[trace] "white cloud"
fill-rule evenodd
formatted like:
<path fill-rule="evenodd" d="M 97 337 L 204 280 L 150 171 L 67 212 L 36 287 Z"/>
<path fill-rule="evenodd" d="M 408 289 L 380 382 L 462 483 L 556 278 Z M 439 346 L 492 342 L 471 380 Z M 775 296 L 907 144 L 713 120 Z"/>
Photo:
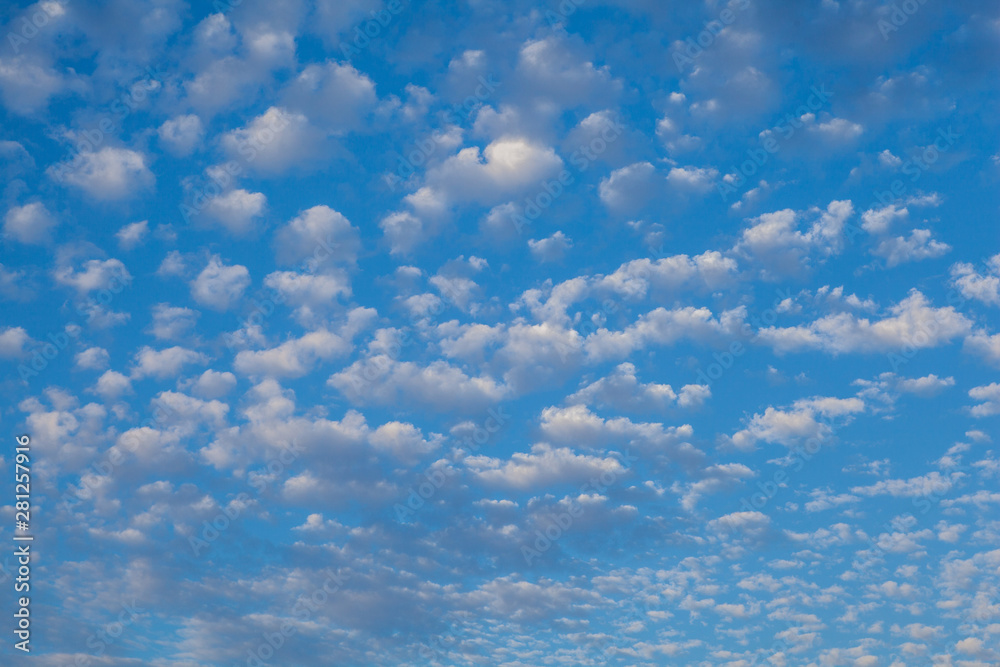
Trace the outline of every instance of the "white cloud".
<path fill-rule="evenodd" d="M 59 181 L 80 188 L 93 198 L 100 200 L 118 200 L 138 196 L 155 185 L 155 177 L 148 167 L 147 160 L 142 153 L 128 149 L 107 146 L 95 151 L 80 153 L 73 162 L 48 168 L 47 173 Z"/>
<path fill-rule="evenodd" d="M 218 310 L 226 310 L 233 306 L 242 296 L 251 281 L 248 269 L 241 265 L 225 265 L 219 256 L 215 255 L 210 259 L 208 264 L 190 284 L 192 297 L 200 304 Z"/>
<path fill-rule="evenodd" d="M 609 176 L 602 180 L 599 186 L 599 195 L 602 202 L 611 210 L 617 212 L 630 212 L 638 209 L 656 193 L 658 180 L 655 167 L 650 162 L 640 162 L 614 170 Z"/>
<path fill-rule="evenodd" d="M 82 294 L 101 289 L 106 289 L 114 285 L 121 285 L 129 283 L 133 278 L 120 260 L 115 259 L 101 260 L 93 259 L 85 262 L 81 271 L 76 271 L 70 266 L 63 266 L 56 269 L 54 273 L 54 277 L 57 283 L 72 287 Z"/>
<path fill-rule="evenodd" d="M 844 229 L 847 219 L 853 215 L 854 209 L 850 201 L 832 201 L 824 212 L 814 208 L 809 211 L 810 216 L 819 216 L 804 232 L 797 229 L 799 221 L 804 218 L 804 214 L 788 209 L 762 215 L 751 220 L 751 226 L 743 231 L 739 242 L 734 249 L 738 253 L 758 263 L 761 267 L 761 273 L 765 278 L 785 274 L 792 275 L 800 273 L 811 265 L 811 256 L 825 257 L 838 254 L 844 246 Z"/>
<path fill-rule="evenodd" d="M 245 235 L 255 230 L 255 219 L 263 215 L 267 202 L 266 196 L 262 193 L 252 193 L 243 188 L 230 190 L 211 198 L 204 207 L 204 212 L 213 220 L 235 235 Z"/>
<path fill-rule="evenodd" d="M 389 214 L 380 221 L 379 225 L 390 245 L 390 251 L 393 255 L 408 254 L 418 245 L 425 240 L 425 234 L 423 222 L 411 213 L 404 211 Z"/>
<path fill-rule="evenodd" d="M 464 413 L 481 410 L 502 400 L 508 393 L 508 388 L 488 376 L 470 377 L 458 368 L 443 361 L 436 361 L 424 367 L 412 362 L 402 362 L 382 354 L 365 359 L 356 361 L 346 368 L 330 377 L 329 384 L 337 389 L 353 402 L 384 405 L 404 404 L 432 409 L 436 411 L 455 411 Z"/>
<path fill-rule="evenodd" d="M 204 128 L 201 120 L 197 115 L 189 114 L 177 116 L 166 121 L 158 128 L 157 132 L 160 140 L 169 152 L 178 157 L 187 157 L 198 147 L 204 136 Z"/>
<path fill-rule="evenodd" d="M 745 451 L 752 451 L 758 441 L 777 443 L 789 447 L 802 443 L 810 439 L 825 440 L 833 431 L 832 419 L 836 417 L 846 417 L 864 411 L 866 405 L 860 398 L 851 398 L 843 399 L 828 397 L 818 397 L 796 401 L 787 409 L 766 408 L 764 412 L 755 414 L 750 420 L 746 428 L 734 433 L 729 439 L 729 443 L 736 448 Z"/>
<path fill-rule="evenodd" d="M 150 376 L 161 379 L 177 376 L 184 365 L 206 363 L 209 359 L 203 354 L 178 346 L 159 350 L 155 350 L 149 346 L 145 346 L 136 353 L 131 376 L 134 380 Z"/>
<path fill-rule="evenodd" d="M 325 205 L 317 205 L 302 211 L 274 234 L 278 262 L 285 264 L 293 264 L 307 260 L 313 260 L 319 266 L 326 266 L 333 263 L 354 264 L 360 247 L 359 230 L 351 224 L 347 218 L 337 211 Z"/>
<path fill-rule="evenodd" d="M 250 170 L 271 174 L 280 173 L 304 164 L 316 156 L 322 145 L 324 138 L 323 134 L 310 126 L 308 118 L 304 114 L 291 112 L 277 107 L 270 107 L 265 113 L 253 119 L 246 127 L 231 131 L 222 137 L 221 144 L 231 160 L 243 160 Z"/>
<path fill-rule="evenodd" d="M 428 172 L 427 182 L 432 191 L 444 193 L 448 201 L 475 201 L 486 204 L 495 203 L 512 194 L 525 191 L 530 188 L 537 188 L 539 193 L 545 192 L 542 181 L 553 178 L 563 163 L 553 149 L 520 137 L 506 137 L 492 142 L 481 152 L 478 147 L 465 148 Z"/>
<path fill-rule="evenodd" d="M 44 109 L 48 104 L 50 98 L 69 88 L 67 82 L 60 74 L 50 67 L 45 66 L 23 55 L 12 57 L 0 57 L 0 94 L 6 107 L 16 114 L 25 116 Z M 14 35 L 14 31 L 7 34 Z M 13 21 L 10 25 L 13 29 Z"/>
<path fill-rule="evenodd" d="M 441 440 L 440 436 L 424 439 L 421 430 L 408 423 L 393 421 L 382 425 L 369 435 L 369 441 L 375 449 L 389 453 L 401 461 L 413 464 L 424 456 L 439 448 Z"/>
<path fill-rule="evenodd" d="M 718 171 L 713 168 L 679 167 L 674 167 L 667 173 L 666 182 L 678 190 L 702 193 L 710 190 L 718 177 Z"/>
<path fill-rule="evenodd" d="M 882 240 L 872 252 L 873 255 L 884 257 L 889 267 L 893 267 L 903 263 L 939 257 L 945 254 L 951 250 L 951 246 L 931 238 L 931 231 L 926 229 L 913 229 L 908 238 L 902 237 L 896 237 Z"/>
<path fill-rule="evenodd" d="M 112 401 L 125 394 L 132 392 L 131 381 L 129 377 L 112 370 L 108 370 L 99 377 L 94 387 L 93 391 L 106 400 Z"/>
<path fill-rule="evenodd" d="M 310 118 L 322 121 L 332 132 L 343 132 L 358 127 L 365 116 L 374 106 L 377 101 L 374 82 L 351 65 L 330 61 L 324 64 L 309 64 L 288 86 L 285 95 L 290 106 L 303 112 Z"/>
<path fill-rule="evenodd" d="M 567 250 L 571 248 L 573 244 L 571 239 L 565 235 L 562 231 L 556 231 L 552 236 L 539 240 L 530 239 L 528 242 L 529 248 L 533 256 L 540 261 L 545 262 L 559 261 L 563 258 Z"/>
<path fill-rule="evenodd" d="M 58 220 L 41 202 L 34 202 L 21 206 L 15 206 L 9 209 L 5 217 L 4 230 L 6 235 L 26 244 L 47 244 L 51 239 L 51 231 L 60 224 Z"/>
<path fill-rule="evenodd" d="M 0 357 L 9 358 L 14 358 L 21 357 L 25 352 L 24 348 L 27 343 L 31 342 L 31 338 L 23 327 L 5 327 L 0 332 Z"/>
<path fill-rule="evenodd" d="M 174 340 L 185 336 L 195 325 L 200 314 L 192 309 L 180 307 L 173 307 L 168 304 L 160 303 L 153 307 L 153 324 L 150 331 L 158 340 Z"/>
<path fill-rule="evenodd" d="M 980 272 L 970 263 L 956 263 L 950 268 L 951 284 L 959 289 L 964 298 L 977 300 L 989 305 L 1000 306 L 1000 253 L 984 261 Z"/>
<path fill-rule="evenodd" d="M 543 443 L 532 445 L 530 453 L 516 452 L 507 460 L 480 455 L 466 457 L 463 462 L 473 474 L 487 484 L 526 490 L 539 490 L 555 484 L 580 484 L 605 473 L 619 479 L 627 473 L 618 458 L 577 454 L 568 448 L 555 448 Z"/>
<path fill-rule="evenodd" d="M 586 386 L 566 399 L 569 404 L 578 403 L 603 407 L 609 407 L 621 411 L 648 412 L 659 412 L 675 405 L 686 407 L 696 407 L 711 395 L 710 387 L 702 385 L 684 385 L 679 396 L 669 384 L 640 383 L 636 376 L 636 366 L 631 363 L 622 363 L 616 367 L 612 373 Z"/>
<path fill-rule="evenodd" d="M 975 387 L 968 391 L 970 398 L 981 402 L 970 408 L 970 413 L 975 417 L 980 418 L 1000 414 L 1000 383 L 992 383 L 988 385 Z"/>
<path fill-rule="evenodd" d="M 76 368 L 94 370 L 104 370 L 109 364 L 110 358 L 109 353 L 105 349 L 98 347 L 90 347 L 78 353 L 75 357 Z"/>
<path fill-rule="evenodd" d="M 956 385 L 953 377 L 940 378 L 933 373 L 923 377 L 910 379 L 900 379 L 896 387 L 901 391 L 915 394 L 923 396 L 932 396 L 937 394 L 946 388 Z"/>
<path fill-rule="evenodd" d="M 983 332 L 976 332 L 965 339 L 964 344 L 965 350 L 982 358 L 995 367 L 1000 367 L 1000 334 L 996 334 L 991 336 Z"/>
<path fill-rule="evenodd" d="M 908 218 L 909 212 L 907 208 L 898 206 L 894 204 L 889 205 L 881 208 L 867 210 L 862 215 L 862 228 L 866 231 L 872 234 L 883 234 L 889 231 L 891 227 L 895 226 L 899 223 L 905 222 Z"/>
<path fill-rule="evenodd" d="M 148 221 L 144 220 L 123 225 L 115 235 L 118 240 L 119 247 L 125 250 L 130 250 L 142 244 L 148 234 Z"/>
<path fill-rule="evenodd" d="M 236 386 L 237 382 L 236 376 L 229 372 L 221 372 L 209 369 L 207 370 L 192 383 L 191 392 L 197 396 L 204 399 L 219 399 L 225 396 Z"/>

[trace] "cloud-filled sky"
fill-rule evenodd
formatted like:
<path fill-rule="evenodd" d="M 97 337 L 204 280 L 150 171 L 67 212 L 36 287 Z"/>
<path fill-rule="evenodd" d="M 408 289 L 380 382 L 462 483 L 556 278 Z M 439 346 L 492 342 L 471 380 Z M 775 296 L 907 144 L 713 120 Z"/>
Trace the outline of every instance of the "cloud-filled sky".
<path fill-rule="evenodd" d="M 553 0 L 546 2 L 463 0 L 45 0 L 0 8 L 0 163 L 5 181 L 0 209 L 0 352 L 2 513 L 3 665 L 117 667 L 462 665 L 941 666 L 1000 665 L 1000 226 L 999 6 L 968 0 L 697 0 Z M 13 648 L 15 436 L 31 437 L 31 655 Z"/>

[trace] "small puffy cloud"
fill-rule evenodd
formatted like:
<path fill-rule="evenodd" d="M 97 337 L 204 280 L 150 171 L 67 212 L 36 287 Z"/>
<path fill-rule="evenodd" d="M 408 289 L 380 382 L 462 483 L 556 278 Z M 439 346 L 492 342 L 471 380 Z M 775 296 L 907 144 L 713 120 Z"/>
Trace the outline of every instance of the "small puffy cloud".
<path fill-rule="evenodd" d="M 729 444 L 738 449 L 746 451 L 752 450 L 759 441 L 781 444 L 790 447 L 810 439 L 823 440 L 833 432 L 832 420 L 837 417 L 848 418 L 853 414 L 863 412 L 865 408 L 864 401 L 858 398 L 846 398 L 818 397 L 798 400 L 789 407 L 781 409 L 772 407 L 766 408 L 764 412 L 755 414 L 750 420 L 746 428 L 734 433 L 728 440 Z"/>
<path fill-rule="evenodd" d="M 40 202 L 34 202 L 21 206 L 15 206 L 8 210 L 4 222 L 4 231 L 7 236 L 26 244 L 45 244 L 51 240 L 51 232 L 59 223 L 58 219 Z"/>
<path fill-rule="evenodd" d="M 539 240 L 532 239 L 528 241 L 529 248 L 533 256 L 541 262 L 547 262 L 558 261 L 562 259 L 568 249 L 572 247 L 572 240 L 561 231 L 557 231 L 550 237 Z"/>
<path fill-rule="evenodd" d="M 414 464 L 419 458 L 432 452 L 440 446 L 440 436 L 428 440 L 424 439 L 422 432 L 412 424 L 393 421 L 382 425 L 369 435 L 369 441 L 376 450 L 387 452 L 401 461 Z"/>
<path fill-rule="evenodd" d="M 679 167 L 674 167 L 668 173 L 666 179 L 668 184 L 675 189 L 680 191 L 702 193 L 711 189 L 718 176 L 718 171 L 713 168 Z"/>
<path fill-rule="evenodd" d="M 465 148 L 428 172 L 427 183 L 432 191 L 444 193 L 449 201 L 475 201 L 486 204 L 502 201 L 504 197 L 534 187 L 543 192 L 542 186 L 544 179 L 551 179 L 564 163 L 552 148 L 521 137 L 505 137 L 491 142 L 481 153 L 478 147 Z"/>
<path fill-rule="evenodd" d="M 5 358 L 17 358 L 22 356 L 25 352 L 25 345 L 32 340 L 25 329 L 21 327 L 5 327 L 0 332 L 0 357 Z"/>
<path fill-rule="evenodd" d="M 205 363 L 209 360 L 205 355 L 179 346 L 159 350 L 155 350 L 148 346 L 144 346 L 135 356 L 131 377 L 136 380 L 146 377 L 153 377 L 161 379 L 177 376 L 184 365 L 199 363 Z"/>
<path fill-rule="evenodd" d="M 237 382 L 236 376 L 229 372 L 221 372 L 208 369 L 192 383 L 190 390 L 194 395 L 207 400 L 218 399 L 226 395 L 236 386 Z"/>
<path fill-rule="evenodd" d="M 144 220 L 142 221 L 134 222 L 121 227 L 115 235 L 118 240 L 119 247 L 125 250 L 130 250 L 143 243 L 149 231 L 148 226 L 148 221 Z"/>
<path fill-rule="evenodd" d="M 96 151 L 81 153 L 70 163 L 52 166 L 46 172 L 59 182 L 78 187 L 92 197 L 99 200 L 119 200 L 135 196 L 153 187 L 155 180 L 153 173 L 149 170 L 146 157 L 141 153 L 129 149 L 107 146 Z"/>
<path fill-rule="evenodd" d="M 831 202 L 825 210 L 813 209 L 806 214 L 787 209 L 762 215 L 752 219 L 751 226 L 743 231 L 740 240 L 734 249 L 737 253 L 759 264 L 764 277 L 773 277 L 777 275 L 795 275 L 810 266 L 812 256 L 825 257 L 838 254 L 844 246 L 844 230 L 846 222 L 854 213 L 853 204 L 848 200 Z M 798 229 L 799 222 L 807 216 L 818 216 L 804 231 Z"/>
<path fill-rule="evenodd" d="M 47 106 L 50 98 L 69 88 L 69 84 L 59 72 L 32 59 L 24 54 L 9 58 L 6 53 L 0 59 L 0 94 L 6 107 L 16 114 L 25 116 L 43 109 Z M 15 32 L 8 32 L 8 36 L 14 36 Z M 15 23 L 8 24 L 13 27 Z"/>
<path fill-rule="evenodd" d="M 72 266 L 61 266 L 55 270 L 54 277 L 57 283 L 75 288 L 81 295 L 100 289 L 105 289 L 113 284 L 126 284 L 131 281 L 132 277 L 121 261 L 116 259 L 101 260 L 93 259 L 85 262 L 81 271 L 75 271 Z"/>
<path fill-rule="evenodd" d="M 888 267 L 893 267 L 903 263 L 939 257 L 945 254 L 951 250 L 951 246 L 932 238 L 931 230 L 925 229 L 913 229 L 909 237 L 895 237 L 882 240 L 876 248 L 872 250 L 872 254 L 885 258 Z"/>
<path fill-rule="evenodd" d="M 984 359 L 993 366 L 1000 367 L 1000 334 L 996 334 L 991 336 L 982 332 L 977 332 L 965 338 L 964 345 L 964 349 L 969 352 Z"/>
<path fill-rule="evenodd" d="M 168 152 L 178 157 L 187 157 L 200 145 L 204 135 L 204 128 L 201 120 L 197 115 L 189 114 L 177 116 L 166 121 L 158 128 L 157 132 L 160 140 Z"/>
<path fill-rule="evenodd" d="M 199 316 L 198 312 L 188 308 L 178 307 L 173 307 L 168 304 L 160 303 L 153 307 L 153 323 L 151 331 L 158 340 L 172 340 L 180 338 L 187 334 L 189 330 L 193 329 Z"/>
<path fill-rule="evenodd" d="M 946 388 L 956 385 L 953 377 L 939 378 L 936 374 L 931 374 L 923 377 L 908 379 L 900 379 L 896 386 L 899 391 L 916 394 L 922 396 L 932 396 L 938 394 Z"/>
<path fill-rule="evenodd" d="M 76 354 L 75 359 L 75 363 L 78 369 L 99 370 L 106 369 L 110 361 L 109 353 L 105 349 L 98 347 L 90 347 Z"/>
<path fill-rule="evenodd" d="M 866 231 L 872 234 L 882 234 L 887 232 L 898 223 L 904 222 L 908 219 L 909 213 L 908 209 L 904 207 L 900 207 L 894 204 L 889 205 L 881 208 L 866 210 L 862 215 L 862 228 Z"/>
<path fill-rule="evenodd" d="M 92 390 L 106 400 L 113 400 L 124 394 L 132 392 L 131 382 L 130 378 L 118 372 L 112 370 L 108 370 L 100 376 Z"/>
<path fill-rule="evenodd" d="M 328 61 L 327 63 L 309 65 L 289 84 L 284 94 L 289 106 L 305 113 L 308 117 L 322 122 L 332 132 L 344 132 L 357 127 L 377 102 L 374 82 L 351 65 Z"/>
<path fill-rule="evenodd" d="M 243 160 L 251 170 L 267 173 L 279 173 L 303 164 L 315 156 L 324 138 L 322 133 L 311 127 L 306 116 L 272 106 L 263 114 L 253 119 L 246 127 L 234 130 L 223 136 L 221 144 L 231 160 Z"/>
<path fill-rule="evenodd" d="M 615 170 L 606 178 L 601 181 L 598 191 L 601 201 L 612 211 L 625 213 L 637 210 L 656 193 L 659 180 L 656 173 L 656 169 L 650 162 L 639 162 Z"/>
<path fill-rule="evenodd" d="M 359 229 L 351 225 L 349 220 L 339 212 L 325 205 L 317 205 L 303 211 L 275 233 L 275 243 L 278 261 L 283 264 L 293 264 L 308 260 L 315 262 L 319 266 L 336 263 L 353 265 L 360 249 Z"/>
<path fill-rule="evenodd" d="M 242 296 L 251 281 L 248 269 L 241 265 L 225 265 L 219 256 L 215 255 L 210 260 L 208 264 L 190 284 L 192 297 L 200 304 L 218 310 L 226 310 L 234 305 Z"/>
<path fill-rule="evenodd" d="M 262 215 L 267 205 L 267 197 L 262 193 L 252 193 L 243 188 L 230 190 L 210 199 L 205 206 L 203 210 L 208 217 L 237 236 L 248 234 L 255 229 L 255 219 Z"/>
<path fill-rule="evenodd" d="M 968 263 L 956 263 L 950 268 L 951 284 L 959 289 L 964 298 L 977 300 L 989 305 L 1000 306 L 1000 253 L 982 263 L 979 269 Z"/>
<path fill-rule="evenodd" d="M 1000 414 L 1000 383 L 992 383 L 988 385 L 975 387 L 969 390 L 968 395 L 973 399 L 980 402 L 969 409 L 972 416 L 979 418 Z"/>
<path fill-rule="evenodd" d="M 520 48 L 517 67 L 519 79 L 519 88 L 532 90 L 533 94 L 555 100 L 561 106 L 571 106 L 600 98 L 604 100 L 615 97 L 621 88 L 620 83 L 613 80 L 607 66 L 599 68 L 575 51 L 571 42 L 556 34 L 542 39 L 526 41 Z"/>
<path fill-rule="evenodd" d="M 404 255 L 410 253 L 414 248 L 425 240 L 425 232 L 423 222 L 411 213 L 406 211 L 389 213 L 380 221 L 379 225 L 389 244 L 391 255 Z"/>

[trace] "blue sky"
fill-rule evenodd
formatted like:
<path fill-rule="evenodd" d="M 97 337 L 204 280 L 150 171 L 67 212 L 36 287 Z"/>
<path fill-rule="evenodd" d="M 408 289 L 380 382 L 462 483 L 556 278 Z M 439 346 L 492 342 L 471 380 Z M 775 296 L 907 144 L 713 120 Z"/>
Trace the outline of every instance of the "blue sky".
<path fill-rule="evenodd" d="M 47 1 L 3 6 L 0 83 L 3 189 L 0 270 L 4 517 L 3 540 L 14 536 L 14 436 L 32 438 L 32 654 L 2 643 L 3 664 L 133 666 L 491 665 L 978 666 L 1000 664 L 1000 461 L 995 450 L 1000 400 L 999 96 L 1000 9 L 978 2 L 565 0 L 553 3 L 375 0 L 186 3 L 174 0 Z M 2 570 L 5 609 L 15 610 L 12 555 Z"/>

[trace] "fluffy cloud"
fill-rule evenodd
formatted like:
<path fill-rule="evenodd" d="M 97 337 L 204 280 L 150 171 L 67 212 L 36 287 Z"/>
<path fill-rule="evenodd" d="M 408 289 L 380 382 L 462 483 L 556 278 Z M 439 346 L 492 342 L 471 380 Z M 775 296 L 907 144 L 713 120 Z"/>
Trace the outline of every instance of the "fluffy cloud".
<path fill-rule="evenodd" d="M 190 284 L 192 297 L 200 304 L 218 310 L 226 310 L 233 306 L 239 300 L 250 283 L 250 276 L 247 268 L 240 265 L 225 265 L 217 254 L 211 258 L 206 266 Z"/>
<path fill-rule="evenodd" d="M 95 151 L 80 153 L 72 162 L 52 167 L 46 172 L 58 181 L 79 188 L 92 197 L 99 200 L 118 200 L 138 196 L 155 185 L 155 177 L 148 167 L 147 159 L 142 153 L 129 149 L 106 146 Z"/>
<path fill-rule="evenodd" d="M 893 267 L 903 263 L 939 257 L 945 254 L 951 250 L 951 246 L 931 238 L 931 230 L 923 229 L 914 229 L 908 238 L 902 237 L 896 237 L 884 240 L 872 251 L 874 255 L 884 257 L 888 266 Z"/>
<path fill-rule="evenodd" d="M 29 244 L 45 244 L 51 240 L 51 231 L 58 226 L 59 222 L 53 214 L 39 201 L 21 206 L 15 206 L 8 210 L 4 222 L 4 231 L 6 235 L 22 243 Z"/>
<path fill-rule="evenodd" d="M 951 306 L 934 308 L 921 292 L 913 290 L 909 296 L 889 309 L 889 315 L 874 322 L 847 312 L 826 316 L 804 326 L 782 328 L 770 327 L 758 331 L 758 339 L 781 353 L 809 349 L 821 350 L 832 354 L 851 353 L 901 352 L 906 346 L 921 348 L 937 347 L 969 332 L 972 325 L 971 321 Z"/>

